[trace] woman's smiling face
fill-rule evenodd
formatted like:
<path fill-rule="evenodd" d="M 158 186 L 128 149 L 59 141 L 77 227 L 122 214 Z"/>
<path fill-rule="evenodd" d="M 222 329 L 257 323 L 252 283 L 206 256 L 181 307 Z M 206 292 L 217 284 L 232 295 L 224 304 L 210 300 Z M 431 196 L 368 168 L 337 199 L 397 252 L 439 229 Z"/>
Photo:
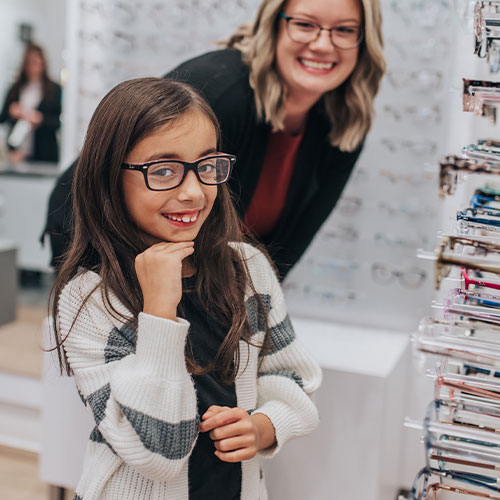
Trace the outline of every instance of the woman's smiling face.
<path fill-rule="evenodd" d="M 200 184 L 194 172 L 190 171 L 179 187 L 165 191 L 153 191 L 147 188 L 143 174 L 137 171 L 122 170 L 122 189 L 126 207 L 131 217 L 144 233 L 146 242 L 152 244 L 162 241 L 174 242 L 193 241 L 210 213 L 217 195 L 217 187 Z M 186 113 L 174 121 L 159 128 L 137 142 L 125 159 L 127 163 L 138 164 L 159 159 L 177 159 L 190 162 L 217 152 L 217 141 L 216 132 L 210 119 L 201 111 L 194 110 Z"/>
<path fill-rule="evenodd" d="M 338 49 L 331 42 L 329 32 L 323 30 L 315 41 L 307 44 L 298 43 L 291 40 L 286 30 L 286 20 L 280 18 L 276 49 L 276 63 L 278 72 L 289 94 L 319 98 L 325 93 L 340 86 L 350 75 L 356 66 L 359 51 L 359 47 L 348 49 Z M 286 16 L 304 19 L 325 28 L 348 26 L 363 26 L 362 8 L 359 0 L 289 0 L 285 5 L 284 12 Z"/>

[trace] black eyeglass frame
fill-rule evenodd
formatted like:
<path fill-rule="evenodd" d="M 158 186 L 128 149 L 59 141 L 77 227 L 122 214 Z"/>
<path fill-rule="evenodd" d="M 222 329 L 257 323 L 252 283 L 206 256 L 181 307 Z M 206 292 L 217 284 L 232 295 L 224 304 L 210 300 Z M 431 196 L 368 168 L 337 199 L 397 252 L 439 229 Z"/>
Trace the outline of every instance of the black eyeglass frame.
<path fill-rule="evenodd" d="M 217 154 L 203 157 L 193 162 L 188 162 L 180 160 L 168 159 L 164 159 L 156 160 L 140 164 L 122 163 L 121 169 L 128 170 L 139 171 L 143 173 L 146 186 L 150 191 L 166 191 L 174 189 L 180 186 L 184 181 L 189 171 L 193 171 L 201 184 L 212 186 L 222 184 L 228 181 L 233 167 L 236 162 L 236 156 L 228 154 Z M 149 185 L 148 178 L 148 171 L 151 166 L 163 163 L 170 163 L 182 164 L 184 167 L 184 172 L 179 183 L 173 187 L 158 189 L 153 188 Z M 227 175 L 223 181 L 215 183 L 208 183 L 202 180 L 198 171 L 198 165 L 203 162 L 213 158 L 225 158 L 229 160 L 229 167 Z"/>
<path fill-rule="evenodd" d="M 283 12 L 280 12 L 278 15 L 286 21 L 286 30 L 288 35 L 293 42 L 306 45 L 315 41 L 320 37 L 322 31 L 329 31 L 329 39 L 333 46 L 341 50 L 350 50 L 356 48 L 360 46 L 364 38 L 364 30 L 362 26 L 355 26 L 359 31 L 359 38 L 355 45 L 351 47 L 339 47 L 334 41 L 332 34 L 333 31 L 338 29 L 340 27 L 325 28 L 320 25 L 316 23 L 303 18 L 296 17 L 287 15 Z M 317 27 L 318 31 L 316 37 L 309 42 L 299 42 L 295 40 L 290 36 L 289 29 L 289 20 L 299 20 Z"/>

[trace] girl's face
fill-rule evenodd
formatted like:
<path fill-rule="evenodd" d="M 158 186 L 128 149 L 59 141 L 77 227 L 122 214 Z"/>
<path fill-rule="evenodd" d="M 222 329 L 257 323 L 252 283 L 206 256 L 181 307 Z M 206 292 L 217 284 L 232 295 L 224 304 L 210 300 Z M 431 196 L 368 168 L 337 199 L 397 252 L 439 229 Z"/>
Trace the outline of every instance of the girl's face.
<path fill-rule="evenodd" d="M 122 170 L 122 188 L 126 207 L 131 217 L 142 230 L 149 245 L 162 241 L 173 242 L 193 241 L 210 213 L 217 194 L 217 186 L 208 186 L 200 183 L 193 171 L 189 171 L 181 185 L 168 191 L 152 191 L 147 188 L 143 174 L 138 171 Z M 200 111 L 196 110 L 186 113 L 174 121 L 159 128 L 138 142 L 124 160 L 128 163 L 138 164 L 159 159 L 177 159 L 191 162 L 217 151 L 217 139 L 213 124 L 207 116 Z"/>
<path fill-rule="evenodd" d="M 289 93 L 301 96 L 306 96 L 318 99 L 325 93 L 340 86 L 350 75 L 356 66 L 359 48 L 345 49 L 338 49 L 331 43 L 329 32 L 323 30 L 315 41 L 305 44 L 294 42 L 287 33 L 285 19 L 280 19 L 277 38 L 276 55 L 277 70 Z M 290 0 L 285 4 L 284 12 L 287 16 L 302 18 L 325 28 L 348 26 L 363 26 L 360 0 Z"/>

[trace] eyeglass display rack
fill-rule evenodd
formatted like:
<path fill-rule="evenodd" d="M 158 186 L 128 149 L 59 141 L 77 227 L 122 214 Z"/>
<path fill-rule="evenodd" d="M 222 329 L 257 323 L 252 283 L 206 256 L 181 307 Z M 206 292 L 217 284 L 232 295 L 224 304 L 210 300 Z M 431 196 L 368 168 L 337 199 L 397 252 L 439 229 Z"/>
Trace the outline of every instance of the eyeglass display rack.
<path fill-rule="evenodd" d="M 419 371 L 425 373 L 434 383 L 434 398 L 421 413 L 422 419 L 406 418 L 406 426 L 420 431 L 424 448 L 422 455 L 423 469 L 417 474 L 411 489 L 399 498 L 412 500 L 448 498 L 500 498 L 500 442 L 498 435 L 500 428 L 500 296 L 500 217 L 497 211 L 495 193 L 500 194 L 500 156 L 495 148 L 500 136 L 496 119 L 499 102 L 493 94 L 500 85 L 498 81 L 497 47 L 500 31 L 496 31 L 500 17 L 500 1 L 473 1 L 460 4 L 474 39 L 474 57 L 468 45 L 457 68 L 468 76 L 455 85 L 460 89 L 460 97 L 455 100 L 456 134 L 452 142 L 455 153 L 440 160 L 439 171 L 441 226 L 437 247 L 433 253 L 421 251 L 419 256 L 435 264 L 434 281 L 436 292 L 432 315 L 421 320 L 418 330 L 412 337 L 412 348 Z M 461 117 L 456 113 L 458 109 L 471 112 Z M 471 67 L 478 77 L 470 81 Z"/>
<path fill-rule="evenodd" d="M 383 27 L 388 70 L 375 103 L 376 117 L 360 158 L 341 199 L 306 253 L 284 283 L 289 309 L 293 316 L 334 322 L 409 331 L 418 324 L 418 318 L 427 312 L 432 298 L 432 266 L 415 258 L 417 248 L 431 248 L 437 227 L 438 204 L 435 189 L 437 172 L 435 168 L 441 144 L 447 141 L 445 124 L 449 115 L 450 73 L 454 63 L 454 33 L 459 27 L 453 7 L 453 0 L 418 0 L 403 2 L 396 0 L 381 0 L 384 19 Z M 185 59 L 217 48 L 216 41 L 226 39 L 241 23 L 253 19 L 259 2 L 252 0 L 225 2 L 218 0 L 145 0 L 139 3 L 131 0 L 79 0 L 68 4 L 65 101 L 64 106 L 62 164 L 69 165 L 78 154 L 90 118 L 98 102 L 112 86 L 131 77 L 149 75 L 160 76 Z"/>

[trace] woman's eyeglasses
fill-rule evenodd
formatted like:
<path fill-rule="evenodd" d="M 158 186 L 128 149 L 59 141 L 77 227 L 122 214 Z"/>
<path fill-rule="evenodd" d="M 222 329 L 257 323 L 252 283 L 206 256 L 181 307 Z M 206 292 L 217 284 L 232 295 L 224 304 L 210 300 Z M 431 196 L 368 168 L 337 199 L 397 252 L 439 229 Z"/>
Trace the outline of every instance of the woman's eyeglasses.
<path fill-rule="evenodd" d="M 211 156 L 207 156 L 194 162 L 187 162 L 179 160 L 157 160 L 145 163 L 139 164 L 122 163 L 121 169 L 141 171 L 143 174 L 147 188 L 154 191 L 163 191 L 173 189 L 181 185 L 190 170 L 194 172 L 199 182 L 205 185 L 216 185 L 224 183 L 228 180 L 232 167 L 236 161 L 236 157 L 232 155 L 221 154 Z"/>
<path fill-rule="evenodd" d="M 328 31 L 331 43 L 337 48 L 342 49 L 352 49 L 358 47 L 361 43 L 363 39 L 363 30 L 360 26 L 352 25 L 346 25 L 330 28 L 326 28 L 305 19 L 288 16 L 281 11 L 280 15 L 286 22 L 286 27 L 287 33 L 292 41 L 303 44 L 308 44 L 313 42 L 319 38 L 322 30 Z"/>

